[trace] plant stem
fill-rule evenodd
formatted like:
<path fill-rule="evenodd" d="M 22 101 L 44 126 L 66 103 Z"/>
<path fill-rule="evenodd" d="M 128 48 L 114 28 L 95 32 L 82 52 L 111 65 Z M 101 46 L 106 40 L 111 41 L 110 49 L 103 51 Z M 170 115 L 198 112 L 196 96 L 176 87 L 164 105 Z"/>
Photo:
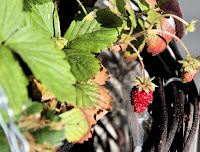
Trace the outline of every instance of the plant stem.
<path fill-rule="evenodd" d="M 183 23 L 187 26 L 189 25 L 186 21 L 179 17 L 173 14 L 163 14 L 162 17 L 170 17 L 170 16 L 177 19 Z"/>
<path fill-rule="evenodd" d="M 77 0 L 77 1 L 81 7 L 85 14 L 85 15 L 89 15 L 88 14 L 85 8 L 81 2 L 79 1 L 81 0 Z"/>
<path fill-rule="evenodd" d="M 133 48 L 133 49 L 136 53 L 140 61 L 143 71 L 143 80 L 142 84 L 145 84 L 145 70 L 143 60 L 136 48 L 129 42 L 128 45 Z"/>

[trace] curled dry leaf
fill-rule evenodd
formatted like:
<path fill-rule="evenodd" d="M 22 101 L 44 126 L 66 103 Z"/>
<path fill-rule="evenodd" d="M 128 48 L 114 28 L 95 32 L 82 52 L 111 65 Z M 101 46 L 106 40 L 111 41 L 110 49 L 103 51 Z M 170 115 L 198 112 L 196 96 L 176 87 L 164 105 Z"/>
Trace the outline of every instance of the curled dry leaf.
<path fill-rule="evenodd" d="M 88 141 L 88 139 L 92 137 L 94 126 L 100 118 L 110 111 L 112 107 L 112 103 L 111 102 L 112 98 L 109 94 L 108 90 L 103 87 L 100 85 L 98 85 L 98 100 L 94 107 L 92 108 L 81 108 L 76 107 L 71 110 L 64 113 L 60 115 L 61 119 L 65 124 L 65 129 L 66 135 L 65 135 L 68 141 L 74 143 L 83 143 L 84 141 Z"/>
<path fill-rule="evenodd" d="M 87 136 L 83 136 L 85 137 L 81 139 L 80 143 L 83 143 L 84 141 L 88 141 L 88 139 L 92 137 L 93 129 L 94 131 L 94 126 L 97 122 L 97 121 L 111 110 L 113 105 L 112 104 L 111 102 L 112 98 L 109 94 L 108 90 L 103 87 L 99 85 L 99 99 L 96 105 L 93 109 L 83 109 L 84 112 L 87 118 L 89 124 L 90 130 L 90 132 L 88 132 Z"/>
<path fill-rule="evenodd" d="M 120 44 L 118 45 L 114 45 L 109 48 L 111 50 L 109 51 L 119 52 L 121 49 L 124 53 L 125 52 L 128 46 L 128 44 Z"/>
<path fill-rule="evenodd" d="M 106 80 L 107 81 L 108 81 L 110 77 L 109 78 L 109 73 L 105 67 L 100 63 L 101 69 L 100 67 L 100 72 L 95 75 L 94 79 L 90 80 L 93 82 L 95 82 L 99 84 L 100 85 L 104 85 Z"/>

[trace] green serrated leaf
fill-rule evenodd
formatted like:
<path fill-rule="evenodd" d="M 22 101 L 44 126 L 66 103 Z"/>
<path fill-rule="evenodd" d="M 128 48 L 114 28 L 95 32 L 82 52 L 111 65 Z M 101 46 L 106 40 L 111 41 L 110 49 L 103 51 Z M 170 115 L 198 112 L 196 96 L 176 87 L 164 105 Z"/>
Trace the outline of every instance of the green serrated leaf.
<path fill-rule="evenodd" d="M 68 142 L 71 142 L 76 143 L 80 141 L 89 131 L 89 125 L 86 117 L 83 111 L 79 108 L 73 108 L 73 109 L 67 112 L 61 114 L 61 115 L 58 116 L 61 117 L 61 121 L 65 123 L 65 137 L 67 138 Z"/>
<path fill-rule="evenodd" d="M 16 31 L 16 30 L 19 26 L 21 23 L 23 16 L 22 10 L 23 6 L 23 1 L 21 0 L 0 0 L 0 13 L 1 11 L 0 18 L 0 44 L 8 38 L 12 33 Z"/>
<path fill-rule="evenodd" d="M 53 37 L 58 33 L 57 28 L 55 28 L 56 30 L 54 35 L 54 12 L 55 9 L 54 4 L 52 0 L 26 0 L 25 4 L 24 2 L 24 7 L 25 11 L 31 15 L 27 15 L 26 17 L 30 18 L 26 20 L 32 20 L 33 25 L 42 31 L 46 36 L 50 38 Z"/>
<path fill-rule="evenodd" d="M 90 21 L 73 21 L 70 25 L 70 26 L 66 32 L 64 36 L 64 38 L 68 40 L 69 41 L 70 41 L 76 38 L 81 35 L 88 33 L 90 33 L 94 31 L 99 30 L 100 26 L 100 24 L 94 19 Z"/>
<path fill-rule="evenodd" d="M 95 105 L 96 107 L 96 104 L 99 98 L 98 91 L 98 86 L 97 84 L 93 82 L 88 81 L 86 82 L 77 83 L 75 84 L 76 90 L 76 99 L 72 104 L 78 107 L 80 107 L 84 109 L 87 108 L 92 109 Z"/>
<path fill-rule="evenodd" d="M 10 39 L 4 44 L 11 48 L 19 55 L 28 66 L 31 70 L 36 78 L 41 81 L 41 82 L 47 89 L 50 92 L 61 101 L 65 101 L 70 100 L 74 98 L 75 90 L 72 84 L 73 84 L 75 80 L 73 76 L 70 71 L 70 67 L 68 63 L 62 59 L 66 56 L 65 55 L 64 52 L 55 48 L 54 46 L 54 42 L 49 39 L 45 38 L 42 33 L 41 33 L 32 27 L 26 27 L 21 29 L 11 36 Z"/>
<path fill-rule="evenodd" d="M 115 42 L 117 39 L 118 33 L 116 29 L 112 28 L 101 28 L 100 30 L 89 33 L 84 34 L 79 36 L 68 43 L 67 48 L 71 49 L 84 50 L 96 53 L 98 53 L 101 51 L 99 50 L 103 50 L 107 49 L 107 47 L 111 46 L 113 42 Z"/>
<path fill-rule="evenodd" d="M 86 80 L 92 78 L 97 71 L 98 71 L 100 67 L 99 60 L 95 58 L 94 54 L 91 53 L 87 51 L 78 50 L 70 49 L 64 49 L 64 51 L 66 54 L 66 59 L 69 63 L 71 65 L 71 69 L 72 73 L 75 77 L 78 82 Z"/>
<path fill-rule="evenodd" d="M 14 114 L 19 114 L 21 110 L 22 102 L 28 99 L 28 95 L 26 85 L 27 87 L 28 82 L 24 75 L 19 63 L 15 58 L 12 53 L 11 50 L 4 46 L 0 46 L 0 84 L 2 87 L 5 93 L 8 97 L 9 107 L 10 105 L 14 112 Z"/>
<path fill-rule="evenodd" d="M 143 0 L 137 0 L 138 2 L 138 4 L 141 10 L 144 11 L 152 9 L 152 6 L 145 2 L 147 1 Z"/>
<path fill-rule="evenodd" d="M 6 137 L 2 128 L 0 126 L 0 146 L 1 152 L 10 152 L 10 150 L 8 142 Z"/>
<path fill-rule="evenodd" d="M 117 16 L 117 15 L 112 12 L 111 12 L 109 8 L 105 8 L 103 9 L 97 10 L 99 11 L 95 14 L 97 15 L 96 20 L 100 23 L 102 27 L 112 28 L 121 27 L 121 26 L 123 23 L 122 19 Z"/>
<path fill-rule="evenodd" d="M 65 139 L 65 131 L 64 129 L 60 130 L 49 130 L 49 127 L 45 127 L 41 129 L 36 130 L 38 131 L 31 132 L 34 137 L 35 137 L 36 143 L 43 145 L 45 145 L 45 142 L 47 142 L 51 144 L 53 146 L 57 146 L 61 144 L 61 141 Z"/>
<path fill-rule="evenodd" d="M 124 9 L 125 4 L 126 4 L 124 0 L 116 0 L 116 5 L 120 13 L 125 14 L 126 12 L 125 7 Z"/>

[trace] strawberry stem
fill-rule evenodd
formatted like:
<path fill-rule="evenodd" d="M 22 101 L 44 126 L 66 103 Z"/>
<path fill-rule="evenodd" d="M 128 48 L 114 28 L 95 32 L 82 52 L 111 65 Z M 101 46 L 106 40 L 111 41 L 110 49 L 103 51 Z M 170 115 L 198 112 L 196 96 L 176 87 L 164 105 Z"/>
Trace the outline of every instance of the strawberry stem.
<path fill-rule="evenodd" d="M 85 14 L 85 15 L 89 15 L 88 14 L 85 8 L 81 2 L 79 1 L 81 0 L 75 0 L 78 2 Z"/>
<path fill-rule="evenodd" d="M 133 49 L 136 53 L 140 61 L 143 71 L 143 80 L 142 84 L 145 84 L 145 70 L 144 66 L 143 59 L 140 55 L 137 49 L 129 42 L 128 45 L 133 48 Z"/>

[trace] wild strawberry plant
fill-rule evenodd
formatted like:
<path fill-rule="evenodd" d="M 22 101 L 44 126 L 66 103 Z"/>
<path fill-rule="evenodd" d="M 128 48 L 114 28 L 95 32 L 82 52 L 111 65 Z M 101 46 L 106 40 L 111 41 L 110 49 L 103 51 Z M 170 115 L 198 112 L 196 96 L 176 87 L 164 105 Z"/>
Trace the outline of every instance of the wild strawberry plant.
<path fill-rule="evenodd" d="M 140 53 L 146 44 L 148 47 L 147 51 L 153 55 L 158 54 L 164 50 L 173 37 L 177 39 L 183 46 L 187 54 L 187 59 L 179 62 L 183 65 L 181 70 L 184 74 L 182 76 L 184 83 L 192 80 L 199 68 L 200 64 L 198 60 L 190 56 L 189 52 L 180 39 L 181 35 L 182 29 L 173 27 L 166 18 L 172 16 L 176 21 L 176 26 L 186 24 L 185 32 L 194 32 L 194 25 L 195 21 L 188 23 L 182 19 L 180 14 L 166 14 L 170 13 L 165 6 L 168 0 L 137 0 L 142 13 L 137 14 L 133 11 L 129 0 L 110 0 L 111 7 L 103 9 L 97 8 L 90 8 L 86 9 L 81 2 L 77 0 L 83 10 L 81 13 L 77 13 L 76 17 L 71 23 L 64 35 L 61 35 L 57 1 L 49 0 L 0 0 L 1 5 L 0 8 L 1 13 L 0 18 L 0 83 L 8 97 L 9 101 L 9 105 L 14 111 L 16 118 L 16 123 L 29 143 L 31 151 L 43 151 L 47 149 L 53 149 L 60 144 L 62 140 L 66 138 L 69 142 L 76 143 L 82 143 L 92 136 L 93 127 L 101 117 L 107 113 L 112 107 L 111 98 L 108 91 L 102 86 L 109 78 L 109 74 L 95 55 L 108 48 L 115 51 L 123 50 L 125 59 L 132 60 L 138 57 L 143 68 L 144 77 L 138 78 L 138 82 L 134 85 L 137 89 L 133 91 L 133 103 L 136 113 L 142 112 L 147 108 L 149 103 L 153 100 L 153 93 L 156 85 L 151 82 L 152 78 L 146 78 L 144 66 Z M 2 133 L 0 136 L 1 143 L 6 143 L 5 137 Z M 145 13 L 147 17 L 145 21 L 140 18 Z M 143 102 L 147 95 L 150 100 Z M 4 119 L 8 117 L 3 113 Z M 8 148 L 0 148 L 4 150 Z"/>

